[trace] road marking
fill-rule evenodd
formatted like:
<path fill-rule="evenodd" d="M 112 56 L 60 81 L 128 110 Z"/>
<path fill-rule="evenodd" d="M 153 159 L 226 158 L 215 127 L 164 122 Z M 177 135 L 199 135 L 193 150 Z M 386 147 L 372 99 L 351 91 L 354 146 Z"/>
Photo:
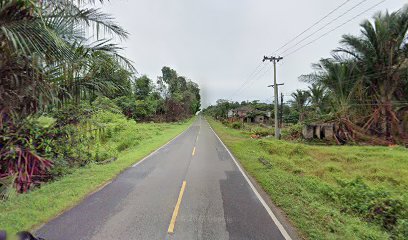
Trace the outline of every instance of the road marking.
<path fill-rule="evenodd" d="M 174 234 L 174 229 L 176 221 L 176 220 L 179 210 L 182 199 L 185 189 L 186 185 L 186 181 L 183 181 L 182 185 L 177 202 L 172 216 L 170 224 L 168 229 L 168 233 L 172 234 L 173 232 Z"/>
<path fill-rule="evenodd" d="M 194 156 L 195 155 L 196 147 L 194 147 L 192 152 L 192 156 Z"/>
<path fill-rule="evenodd" d="M 135 167 L 140 164 L 144 161 L 152 156 L 175 140 L 185 133 L 190 129 L 192 125 L 190 125 L 190 126 L 178 135 L 159 148 L 154 151 L 147 156 L 145 157 L 141 160 L 133 165 L 132 167 Z"/>
<path fill-rule="evenodd" d="M 292 240 L 292 239 L 283 226 L 279 221 L 265 201 L 261 196 L 252 183 L 249 179 L 245 172 L 242 169 L 233 155 L 214 130 L 210 125 L 207 121 L 207 123 L 210 128 L 221 143 L 227 151 L 233 160 L 239 170 L 243 175 L 249 185 L 259 200 L 266 210 L 281 233 L 286 240 Z"/>

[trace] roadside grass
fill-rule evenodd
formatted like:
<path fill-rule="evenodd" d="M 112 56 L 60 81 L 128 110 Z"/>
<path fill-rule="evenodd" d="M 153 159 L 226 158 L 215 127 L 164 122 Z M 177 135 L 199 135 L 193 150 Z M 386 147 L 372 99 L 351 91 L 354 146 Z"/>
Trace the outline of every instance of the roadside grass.
<path fill-rule="evenodd" d="M 208 118 L 210 124 L 250 175 L 254 177 L 277 205 L 284 211 L 303 237 L 307 239 L 408 239 L 408 150 L 401 147 L 337 146 L 314 146 L 271 139 L 250 139 L 250 133 L 226 127 L 222 124 Z"/>
<path fill-rule="evenodd" d="M 118 159 L 111 163 L 103 165 L 92 163 L 80 168 L 75 169 L 68 175 L 62 177 L 56 181 L 43 185 L 38 189 L 32 191 L 27 194 L 15 195 L 11 195 L 9 199 L 0 202 L 0 228 L 12 234 L 24 230 L 32 230 L 38 227 L 64 211 L 76 205 L 90 194 L 95 191 L 114 178 L 123 171 L 169 141 L 186 129 L 193 122 L 193 118 L 188 121 L 179 123 L 127 123 L 131 126 L 124 125 L 120 126 L 113 132 L 113 136 L 103 143 L 99 148 L 103 149 L 114 146 Z M 129 146 L 118 146 L 125 143 Z M 120 151 L 122 148 L 127 150 Z"/>

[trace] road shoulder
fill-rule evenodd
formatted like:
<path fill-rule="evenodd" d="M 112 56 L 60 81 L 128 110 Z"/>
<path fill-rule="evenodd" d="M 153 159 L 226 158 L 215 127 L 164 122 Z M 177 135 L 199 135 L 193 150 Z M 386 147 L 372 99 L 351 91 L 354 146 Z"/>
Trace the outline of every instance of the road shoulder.
<path fill-rule="evenodd" d="M 292 240 L 300 240 L 305 238 L 300 236 L 297 229 L 293 225 L 286 214 L 277 206 L 273 202 L 257 181 L 249 174 L 241 163 L 239 159 L 235 157 L 233 153 L 227 146 L 223 141 L 222 137 L 219 136 L 217 132 L 212 126 L 209 121 L 207 121 L 211 128 L 222 143 L 236 161 L 235 162 L 241 169 L 252 184 L 261 197 L 273 213 L 279 222 L 283 227 Z"/>

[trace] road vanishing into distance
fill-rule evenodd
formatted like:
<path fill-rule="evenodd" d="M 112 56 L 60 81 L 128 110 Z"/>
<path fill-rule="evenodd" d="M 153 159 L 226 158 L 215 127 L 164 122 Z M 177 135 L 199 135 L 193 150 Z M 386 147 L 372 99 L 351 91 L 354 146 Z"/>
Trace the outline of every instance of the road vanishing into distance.
<path fill-rule="evenodd" d="M 187 130 L 166 145 L 155 152 L 120 175 L 108 185 L 85 199 L 82 203 L 51 221 L 36 232 L 39 236 L 49 240 L 104 240 L 108 239 L 117 240 L 142 239 L 150 240 L 161 239 L 173 239 L 188 240 L 199 239 L 212 240 L 233 239 L 270 240 L 291 239 L 270 209 L 243 172 L 229 152 L 213 131 L 205 119 L 200 117 Z"/>

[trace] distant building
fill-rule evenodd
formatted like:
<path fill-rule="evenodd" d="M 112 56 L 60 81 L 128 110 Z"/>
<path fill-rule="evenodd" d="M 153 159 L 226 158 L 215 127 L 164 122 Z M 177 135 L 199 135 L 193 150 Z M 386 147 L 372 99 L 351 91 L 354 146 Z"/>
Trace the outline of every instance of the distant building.
<path fill-rule="evenodd" d="M 257 110 L 254 108 L 250 106 L 244 106 L 228 111 L 228 117 L 230 121 L 234 121 L 239 120 L 243 122 L 254 123 L 264 123 L 264 124 L 269 122 L 271 118 L 271 112 Z"/>
<path fill-rule="evenodd" d="M 334 139 L 336 127 L 334 123 L 323 123 L 321 124 L 309 124 L 305 125 L 303 129 L 302 134 L 305 139 L 325 139 L 329 140 Z"/>
<path fill-rule="evenodd" d="M 265 123 L 265 121 L 266 117 L 263 115 L 256 115 L 253 120 L 255 123 Z"/>

